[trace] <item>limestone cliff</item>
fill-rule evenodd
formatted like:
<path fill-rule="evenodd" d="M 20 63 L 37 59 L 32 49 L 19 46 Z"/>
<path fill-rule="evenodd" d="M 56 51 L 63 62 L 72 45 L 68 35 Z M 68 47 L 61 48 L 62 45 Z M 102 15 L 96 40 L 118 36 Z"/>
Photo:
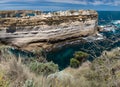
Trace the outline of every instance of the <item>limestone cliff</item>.
<path fill-rule="evenodd" d="M 1 42 L 15 46 L 20 48 L 23 49 L 31 51 L 32 50 L 41 48 L 50 49 L 54 47 L 59 46 L 58 44 L 70 43 L 70 42 L 74 41 L 79 40 L 83 37 L 85 37 L 90 35 L 94 35 L 97 33 L 97 29 L 98 23 L 97 25 L 98 19 L 98 15 L 96 11 L 92 10 L 81 10 L 77 11 L 72 10 L 68 11 L 61 11 L 49 13 L 41 13 L 34 16 L 13 17 L 9 17 L 5 16 L 5 17 L 0 19 L 0 38 Z M 0 12 L 0 16 L 1 14 L 3 12 Z M 8 14 L 7 12 L 6 14 Z"/>

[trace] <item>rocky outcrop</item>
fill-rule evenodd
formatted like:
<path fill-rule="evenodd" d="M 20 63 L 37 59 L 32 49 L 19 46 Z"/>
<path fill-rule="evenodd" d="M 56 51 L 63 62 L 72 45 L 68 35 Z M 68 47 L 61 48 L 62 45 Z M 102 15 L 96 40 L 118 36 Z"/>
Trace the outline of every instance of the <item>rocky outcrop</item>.
<path fill-rule="evenodd" d="M 36 9 L 36 11 L 28 10 L 13 10 L 11 11 L 0 11 L 0 18 L 7 18 L 20 17 L 29 16 L 40 15 L 41 13 L 41 11 L 37 11 Z"/>
<path fill-rule="evenodd" d="M 7 44 L 10 44 L 14 46 L 18 47 L 22 49 L 29 50 L 29 51 L 34 50 L 41 48 L 50 49 L 60 46 L 61 45 L 57 45 L 61 43 L 61 44 L 78 40 L 81 40 L 82 37 L 85 37 L 91 35 L 96 35 L 98 28 L 97 30 L 98 22 L 98 15 L 96 11 L 90 10 L 84 10 L 74 11 L 70 10 L 72 11 L 61 11 L 50 13 L 41 13 L 40 15 L 32 16 L 34 17 L 25 16 L 21 18 L 1 18 L 0 23 L 0 38 L 1 42 L 3 42 Z"/>

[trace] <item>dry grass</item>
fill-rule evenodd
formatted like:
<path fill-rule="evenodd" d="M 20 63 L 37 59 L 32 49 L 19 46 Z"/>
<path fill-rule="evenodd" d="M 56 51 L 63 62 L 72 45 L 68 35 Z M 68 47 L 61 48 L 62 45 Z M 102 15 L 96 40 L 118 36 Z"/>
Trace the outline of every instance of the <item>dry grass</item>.
<path fill-rule="evenodd" d="M 0 71 L 4 71 L 5 73 L 4 74 L 8 79 L 9 77 L 10 82 L 9 87 L 20 87 L 24 86 L 25 82 L 29 80 L 32 80 L 35 86 L 36 87 L 43 87 L 43 86 L 45 83 L 45 81 L 44 81 L 46 77 L 44 77 L 41 75 L 39 75 L 39 76 L 34 73 L 30 72 L 29 68 L 27 67 L 25 67 L 27 66 L 23 64 L 19 61 L 15 61 L 17 60 L 13 58 L 8 62 L 5 62 L 5 61 L 0 64 Z"/>
<path fill-rule="evenodd" d="M 82 66 L 77 69 L 74 69 L 69 67 L 62 71 L 52 74 L 48 76 L 46 82 L 47 80 L 47 86 L 45 87 L 91 87 L 89 85 L 89 81 L 87 81 L 87 80 L 84 76 L 90 69 L 91 62 L 90 64 L 90 62 L 86 62 L 82 64 Z"/>
<path fill-rule="evenodd" d="M 0 57 L 0 71 L 4 72 L 2 75 L 7 77 L 9 80 L 9 86 L 7 87 L 45 87 L 47 81 L 46 80 L 47 76 L 43 76 L 42 73 L 40 76 L 40 74 L 38 75 L 30 70 L 29 67 L 22 63 L 22 59 L 20 58 L 21 57 L 17 58 L 13 55 L 8 52 L 8 51 L 3 48 L 1 48 L 2 50 L 0 52 L 1 52 Z M 47 64 L 49 64 L 48 62 Z"/>
<path fill-rule="evenodd" d="M 102 54 L 98 59 L 95 59 L 93 63 L 91 63 L 88 61 L 84 63 L 78 68 L 76 69 L 68 67 L 62 71 L 51 74 L 47 76 L 39 75 L 36 74 L 30 71 L 29 67 L 28 67 L 21 62 L 21 58 L 20 57 L 17 61 L 16 58 L 14 56 L 10 55 L 8 56 L 5 55 L 9 53 L 3 53 L 5 54 L 1 56 L 0 67 L 0 74 L 1 72 L 2 70 L 2 74 L 0 76 L 7 78 L 0 80 L 1 81 L 3 81 L 8 84 L 9 81 L 9 86 L 7 87 L 109 87 L 113 86 L 115 87 L 119 87 L 120 83 L 120 62 L 119 57 L 120 49 L 118 48 L 114 50 L 113 50 L 110 52 L 103 52 L 103 56 Z M 115 70 L 114 75 L 111 72 L 112 68 L 113 69 Z M 4 59 L 5 56 L 8 57 L 8 60 Z M 105 71 L 108 70 L 107 72 Z M 110 77 L 105 77 L 108 76 Z"/>
<path fill-rule="evenodd" d="M 42 87 L 43 83 L 42 82 L 45 77 L 41 76 L 36 76 L 36 74 L 31 72 L 30 71 L 28 67 L 21 62 L 21 58 L 18 59 L 18 61 L 16 57 L 12 55 L 2 47 L 1 46 L 0 57 L 0 73 L 1 71 L 4 72 L 2 75 L 7 77 L 8 79 L 9 77 L 9 83 L 10 81 L 9 87 L 20 87 L 24 86 L 25 82 L 28 80 L 32 80 L 34 82 L 35 86 L 36 87 Z"/>
<path fill-rule="evenodd" d="M 120 54 L 120 48 L 117 48 L 109 52 L 105 51 L 103 53 L 100 57 L 94 60 L 93 63 L 88 62 L 88 61 L 82 64 L 78 69 L 74 69 L 69 67 L 62 71 L 57 73 L 52 74 L 47 77 L 47 80 L 48 82 L 46 87 L 119 87 L 120 85 L 120 57 L 119 52 Z M 111 73 L 114 68 L 115 72 L 116 73 Z"/>

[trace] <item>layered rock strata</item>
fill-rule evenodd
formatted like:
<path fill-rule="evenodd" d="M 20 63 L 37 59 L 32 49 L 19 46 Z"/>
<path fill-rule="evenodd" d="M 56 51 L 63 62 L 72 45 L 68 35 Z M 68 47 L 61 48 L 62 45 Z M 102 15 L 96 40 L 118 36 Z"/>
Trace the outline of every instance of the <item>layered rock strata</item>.
<path fill-rule="evenodd" d="M 22 49 L 30 51 L 35 50 L 40 48 L 51 49 L 56 46 L 61 46 L 57 44 L 63 43 L 61 44 L 65 43 L 69 42 L 69 43 L 73 41 L 80 40 L 83 38 L 81 37 L 86 37 L 92 35 L 96 35 L 96 34 L 98 30 L 98 15 L 96 11 L 90 10 L 82 10 L 76 11 L 72 10 L 70 11 L 61 11 L 50 13 L 42 13 L 35 16 L 29 17 L 31 16 L 17 17 L 13 17 L 11 18 L 6 16 L 5 18 L 1 18 L 0 21 L 0 40 L 3 44 L 4 43 L 15 46 Z"/>

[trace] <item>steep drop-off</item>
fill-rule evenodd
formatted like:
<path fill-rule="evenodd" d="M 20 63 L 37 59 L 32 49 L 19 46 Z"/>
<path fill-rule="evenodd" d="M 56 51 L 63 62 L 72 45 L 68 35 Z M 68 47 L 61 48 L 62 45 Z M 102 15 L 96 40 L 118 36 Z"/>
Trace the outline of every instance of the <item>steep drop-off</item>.
<path fill-rule="evenodd" d="M 98 30 L 99 30 L 98 25 L 98 15 L 96 11 L 92 10 L 81 10 L 77 11 L 72 10 L 68 11 L 61 11 L 50 13 L 43 13 L 37 14 L 34 16 L 29 16 L 15 17 L 11 17 L 5 16 L 0 18 L 0 41 L 3 43 L 8 44 L 14 46 L 23 50 L 31 51 L 36 50 L 40 50 L 38 49 L 42 48 L 48 51 L 52 50 L 53 48 L 57 48 L 61 46 L 62 45 L 71 44 L 73 42 L 77 41 L 82 40 L 83 37 L 92 36 L 97 36 Z M 16 14 L 19 13 L 19 11 L 17 11 Z M 1 14 L 3 12 L 0 12 L 0 16 Z M 7 10 L 6 13 L 7 15 Z"/>

